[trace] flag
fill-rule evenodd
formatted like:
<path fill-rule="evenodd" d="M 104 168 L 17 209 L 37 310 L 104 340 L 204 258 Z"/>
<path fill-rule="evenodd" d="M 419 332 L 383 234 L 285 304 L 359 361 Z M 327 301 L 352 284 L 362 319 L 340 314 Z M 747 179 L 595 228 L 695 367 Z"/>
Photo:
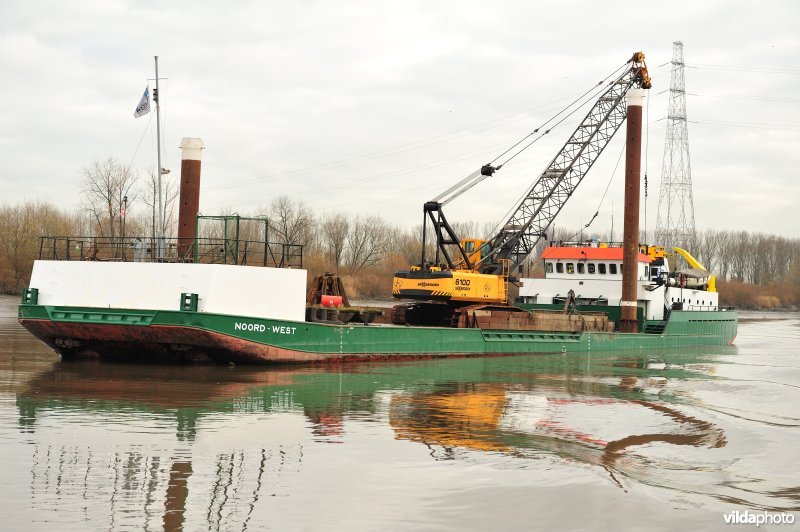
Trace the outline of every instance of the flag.
<path fill-rule="evenodd" d="M 145 90 L 140 101 L 135 110 L 134 115 L 137 118 L 146 114 L 150 112 L 149 86 Z"/>

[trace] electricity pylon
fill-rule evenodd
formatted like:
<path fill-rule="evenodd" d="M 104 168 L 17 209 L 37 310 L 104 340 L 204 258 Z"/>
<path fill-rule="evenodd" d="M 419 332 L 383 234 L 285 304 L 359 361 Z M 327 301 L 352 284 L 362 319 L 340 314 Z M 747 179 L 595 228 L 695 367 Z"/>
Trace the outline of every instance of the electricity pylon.
<path fill-rule="evenodd" d="M 673 45 L 673 49 L 665 146 L 664 150 L 655 239 L 656 243 L 670 250 L 675 246 L 691 250 L 695 247 L 695 227 L 686 107 L 683 43 L 677 40 Z"/>

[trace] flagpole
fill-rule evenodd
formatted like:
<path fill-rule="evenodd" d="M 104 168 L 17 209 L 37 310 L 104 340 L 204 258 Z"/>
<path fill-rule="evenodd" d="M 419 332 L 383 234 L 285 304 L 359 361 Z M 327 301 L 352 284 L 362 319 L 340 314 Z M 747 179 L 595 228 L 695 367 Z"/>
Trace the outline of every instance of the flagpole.
<path fill-rule="evenodd" d="M 163 260 L 164 254 L 164 225 L 162 199 L 162 175 L 161 152 L 160 127 L 159 81 L 158 70 L 158 56 L 154 56 L 155 62 L 155 90 L 153 96 L 156 106 L 157 128 L 157 167 L 158 207 L 159 214 L 158 219 L 159 224 L 158 235 L 158 258 Z"/>

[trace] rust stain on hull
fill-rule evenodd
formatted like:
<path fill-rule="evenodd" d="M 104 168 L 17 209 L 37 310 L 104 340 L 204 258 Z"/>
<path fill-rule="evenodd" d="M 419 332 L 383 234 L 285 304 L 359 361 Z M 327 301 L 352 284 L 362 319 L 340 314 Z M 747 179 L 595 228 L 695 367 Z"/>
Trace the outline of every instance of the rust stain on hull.
<path fill-rule="evenodd" d="M 283 348 L 242 339 L 212 331 L 184 326 L 149 325 L 145 327 L 113 324 L 78 324 L 36 319 L 19 319 L 20 323 L 35 336 L 60 354 L 63 359 L 96 358 L 112 361 L 162 363 L 225 363 L 252 364 L 299 363 L 335 363 L 359 361 L 402 360 L 499 356 L 512 355 L 505 353 L 398 353 L 361 354 L 316 353 Z"/>

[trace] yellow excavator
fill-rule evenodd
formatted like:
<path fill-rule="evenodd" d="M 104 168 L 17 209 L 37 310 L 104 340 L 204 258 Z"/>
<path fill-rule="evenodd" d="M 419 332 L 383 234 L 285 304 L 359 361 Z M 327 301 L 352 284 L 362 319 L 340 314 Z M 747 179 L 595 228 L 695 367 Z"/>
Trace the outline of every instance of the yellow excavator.
<path fill-rule="evenodd" d="M 493 160 L 423 205 L 422 251 L 420 263 L 395 273 L 393 281 L 393 298 L 415 300 L 411 303 L 394 306 L 391 320 L 397 324 L 450 325 L 459 308 L 476 305 L 504 305 L 508 303 L 509 284 L 516 281 L 515 275 L 523 261 L 530 254 L 608 143 L 624 122 L 627 114 L 625 96 L 631 88 L 650 89 L 651 83 L 642 52 L 637 52 L 624 64 L 621 75 L 618 69 L 562 111 Z M 505 223 L 497 228 L 493 236 L 486 240 L 470 238 L 459 239 L 447 220 L 441 208 L 492 175 L 520 153 L 550 131 L 546 126 L 565 112 L 572 113 L 571 106 L 590 102 L 595 97 L 595 103 L 564 145 L 523 197 Z M 435 239 L 434 257 L 427 254 L 429 225 Z"/>

